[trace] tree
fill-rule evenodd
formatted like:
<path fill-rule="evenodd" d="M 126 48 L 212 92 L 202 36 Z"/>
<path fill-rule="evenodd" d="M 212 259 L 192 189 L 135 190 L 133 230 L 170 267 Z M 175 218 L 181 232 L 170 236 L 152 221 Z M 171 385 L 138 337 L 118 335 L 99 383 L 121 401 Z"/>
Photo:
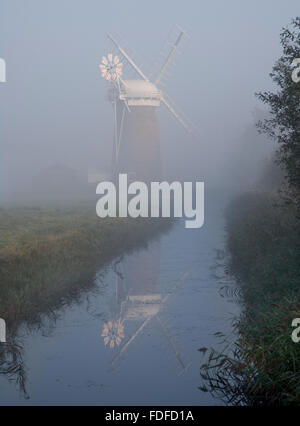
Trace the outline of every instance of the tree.
<path fill-rule="evenodd" d="M 277 141 L 279 145 L 277 152 L 277 162 L 285 169 L 287 181 L 291 189 L 295 189 L 298 198 L 300 191 L 300 82 L 296 83 L 292 78 L 293 67 L 292 63 L 296 58 L 300 58 L 300 17 L 292 20 L 291 26 L 283 29 L 280 35 L 281 44 L 283 49 L 283 54 L 274 66 L 270 76 L 278 87 L 278 92 L 260 92 L 255 95 L 265 104 L 269 106 L 270 118 L 258 122 L 259 131 L 266 134 Z"/>

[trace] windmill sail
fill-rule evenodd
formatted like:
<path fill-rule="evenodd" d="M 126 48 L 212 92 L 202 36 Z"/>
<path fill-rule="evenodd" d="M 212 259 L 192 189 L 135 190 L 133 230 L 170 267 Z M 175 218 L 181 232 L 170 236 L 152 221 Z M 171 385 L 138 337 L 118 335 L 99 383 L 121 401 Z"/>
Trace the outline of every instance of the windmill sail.
<path fill-rule="evenodd" d="M 188 119 L 183 118 L 182 114 L 179 114 L 176 110 L 174 106 L 172 106 L 171 101 L 166 99 L 166 95 L 162 95 L 161 97 L 161 101 L 166 107 L 170 112 L 177 122 L 181 124 L 188 133 L 193 133 L 192 125 L 186 120 Z"/>
<path fill-rule="evenodd" d="M 185 33 L 181 29 L 179 36 L 178 36 L 176 41 L 172 47 L 172 48 L 167 58 L 158 75 L 155 81 L 156 86 L 160 81 L 164 74 L 174 55 L 182 38 Z"/>
<path fill-rule="evenodd" d="M 136 64 L 133 60 L 118 43 L 109 33 L 107 36 L 112 42 L 115 46 L 120 52 L 132 67 L 139 75 L 143 79 L 146 81 L 150 81 L 149 80 L 142 71 Z"/>
<path fill-rule="evenodd" d="M 189 121 L 174 105 L 167 96 L 158 89 L 157 85 L 161 80 L 169 65 L 185 33 L 181 29 L 154 83 L 150 81 L 148 77 L 132 58 L 112 35 L 108 34 L 109 39 L 119 52 L 140 78 L 135 80 L 122 80 L 123 65 L 120 61 L 118 55 L 110 54 L 102 58 L 100 69 L 103 77 L 115 86 L 115 96 L 112 101 L 114 108 L 115 135 L 113 153 L 114 175 L 121 173 L 126 173 L 133 177 L 147 182 L 160 180 L 161 172 L 160 148 L 157 115 L 157 108 L 163 103 L 175 120 L 189 133 L 193 133 L 193 127 Z"/>

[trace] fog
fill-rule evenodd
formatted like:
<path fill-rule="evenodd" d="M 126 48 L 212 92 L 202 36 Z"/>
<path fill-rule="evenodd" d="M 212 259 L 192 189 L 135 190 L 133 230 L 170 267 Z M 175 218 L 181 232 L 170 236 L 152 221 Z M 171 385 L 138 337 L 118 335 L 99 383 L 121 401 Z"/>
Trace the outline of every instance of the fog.
<path fill-rule="evenodd" d="M 116 51 L 106 38 L 107 32 L 119 35 L 145 73 L 155 75 L 164 61 L 168 48 L 166 41 L 173 41 L 174 25 L 178 24 L 188 33 L 161 87 L 174 101 L 179 110 L 184 112 L 197 129 L 196 136 L 189 136 L 162 105 L 158 110 L 162 159 L 164 175 L 171 179 L 202 180 L 212 186 L 221 189 L 236 186 L 236 182 L 251 186 L 260 172 L 264 159 L 271 155 L 275 145 L 256 133 L 255 121 L 267 113 L 255 97 L 254 92 L 273 89 L 269 73 L 280 54 L 279 32 L 299 13 L 299 0 L 206 1 L 192 0 L 187 1 L 167 0 L 138 1 L 134 0 L 105 2 L 97 0 L 0 0 L 0 57 L 5 59 L 7 68 L 7 83 L 0 83 L 0 200 L 13 199 L 30 192 L 33 183 L 52 173 L 57 176 L 61 169 L 70 170 L 69 176 L 74 176 L 73 194 L 77 192 L 76 185 L 87 181 L 88 171 L 107 172 L 110 166 L 113 136 L 113 117 L 111 105 L 106 99 L 108 84 L 101 76 L 98 66 L 103 55 Z M 128 65 L 124 70 L 124 79 L 131 76 Z"/>

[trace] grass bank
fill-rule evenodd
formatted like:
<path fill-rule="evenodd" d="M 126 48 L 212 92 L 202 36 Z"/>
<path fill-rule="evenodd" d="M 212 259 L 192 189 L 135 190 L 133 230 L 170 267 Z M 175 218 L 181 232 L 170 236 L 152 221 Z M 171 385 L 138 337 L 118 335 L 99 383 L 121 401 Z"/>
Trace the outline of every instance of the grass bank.
<path fill-rule="evenodd" d="M 287 203 L 276 193 L 249 192 L 235 199 L 228 208 L 227 215 L 228 247 L 231 257 L 231 271 L 237 279 L 242 307 L 242 315 L 235 324 L 238 334 L 238 338 L 234 346 L 230 348 L 230 354 L 212 352 L 208 363 L 202 369 L 202 377 L 209 385 L 210 390 L 231 404 L 262 405 L 300 405 L 300 343 L 294 343 L 291 338 L 292 330 L 291 323 L 294 318 L 300 317 L 300 266 L 299 221 L 294 203 Z"/>
<path fill-rule="evenodd" d="M 126 250 L 146 243 L 147 238 L 154 236 L 171 225 L 169 220 L 149 219 L 113 218 L 101 219 L 96 216 L 94 209 L 83 205 L 71 206 L 49 207 L 41 208 L 0 208 L 0 316 L 6 320 L 9 329 L 12 333 L 22 321 L 33 322 L 37 321 L 41 314 L 60 306 L 67 298 L 92 285 L 92 278 L 95 270 Z"/>

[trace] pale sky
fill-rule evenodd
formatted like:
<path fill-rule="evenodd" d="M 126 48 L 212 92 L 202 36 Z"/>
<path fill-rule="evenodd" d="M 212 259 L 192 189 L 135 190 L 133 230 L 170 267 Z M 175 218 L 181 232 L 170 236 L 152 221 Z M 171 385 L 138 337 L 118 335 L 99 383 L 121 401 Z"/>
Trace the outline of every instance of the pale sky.
<path fill-rule="evenodd" d="M 118 34 L 136 55 L 138 64 L 148 73 L 163 62 L 164 58 L 160 53 L 175 23 L 179 25 L 190 35 L 182 45 L 163 88 L 199 129 L 199 139 L 195 144 L 161 106 L 159 111 L 162 151 L 167 169 L 177 167 L 202 174 L 199 169 L 218 168 L 223 159 L 234 147 L 232 140 L 238 139 L 252 120 L 252 112 L 255 106 L 260 106 L 254 96 L 255 91 L 273 88 L 269 75 L 275 61 L 281 54 L 279 36 L 281 29 L 300 13 L 299 0 L 235 0 L 219 1 L 188 0 L 184 1 L 170 0 L 116 0 L 112 1 L 84 0 L 0 0 L 0 57 L 5 59 L 7 66 L 7 83 L 0 83 L 0 134 L 1 150 L 0 165 L 1 177 L 0 194 L 7 194 L 22 182 L 50 165 L 63 163 L 85 173 L 91 168 L 108 169 L 111 156 L 113 118 L 110 104 L 105 99 L 108 84 L 102 79 L 98 68 L 102 55 L 114 51 L 106 38 L 106 33 Z"/>

